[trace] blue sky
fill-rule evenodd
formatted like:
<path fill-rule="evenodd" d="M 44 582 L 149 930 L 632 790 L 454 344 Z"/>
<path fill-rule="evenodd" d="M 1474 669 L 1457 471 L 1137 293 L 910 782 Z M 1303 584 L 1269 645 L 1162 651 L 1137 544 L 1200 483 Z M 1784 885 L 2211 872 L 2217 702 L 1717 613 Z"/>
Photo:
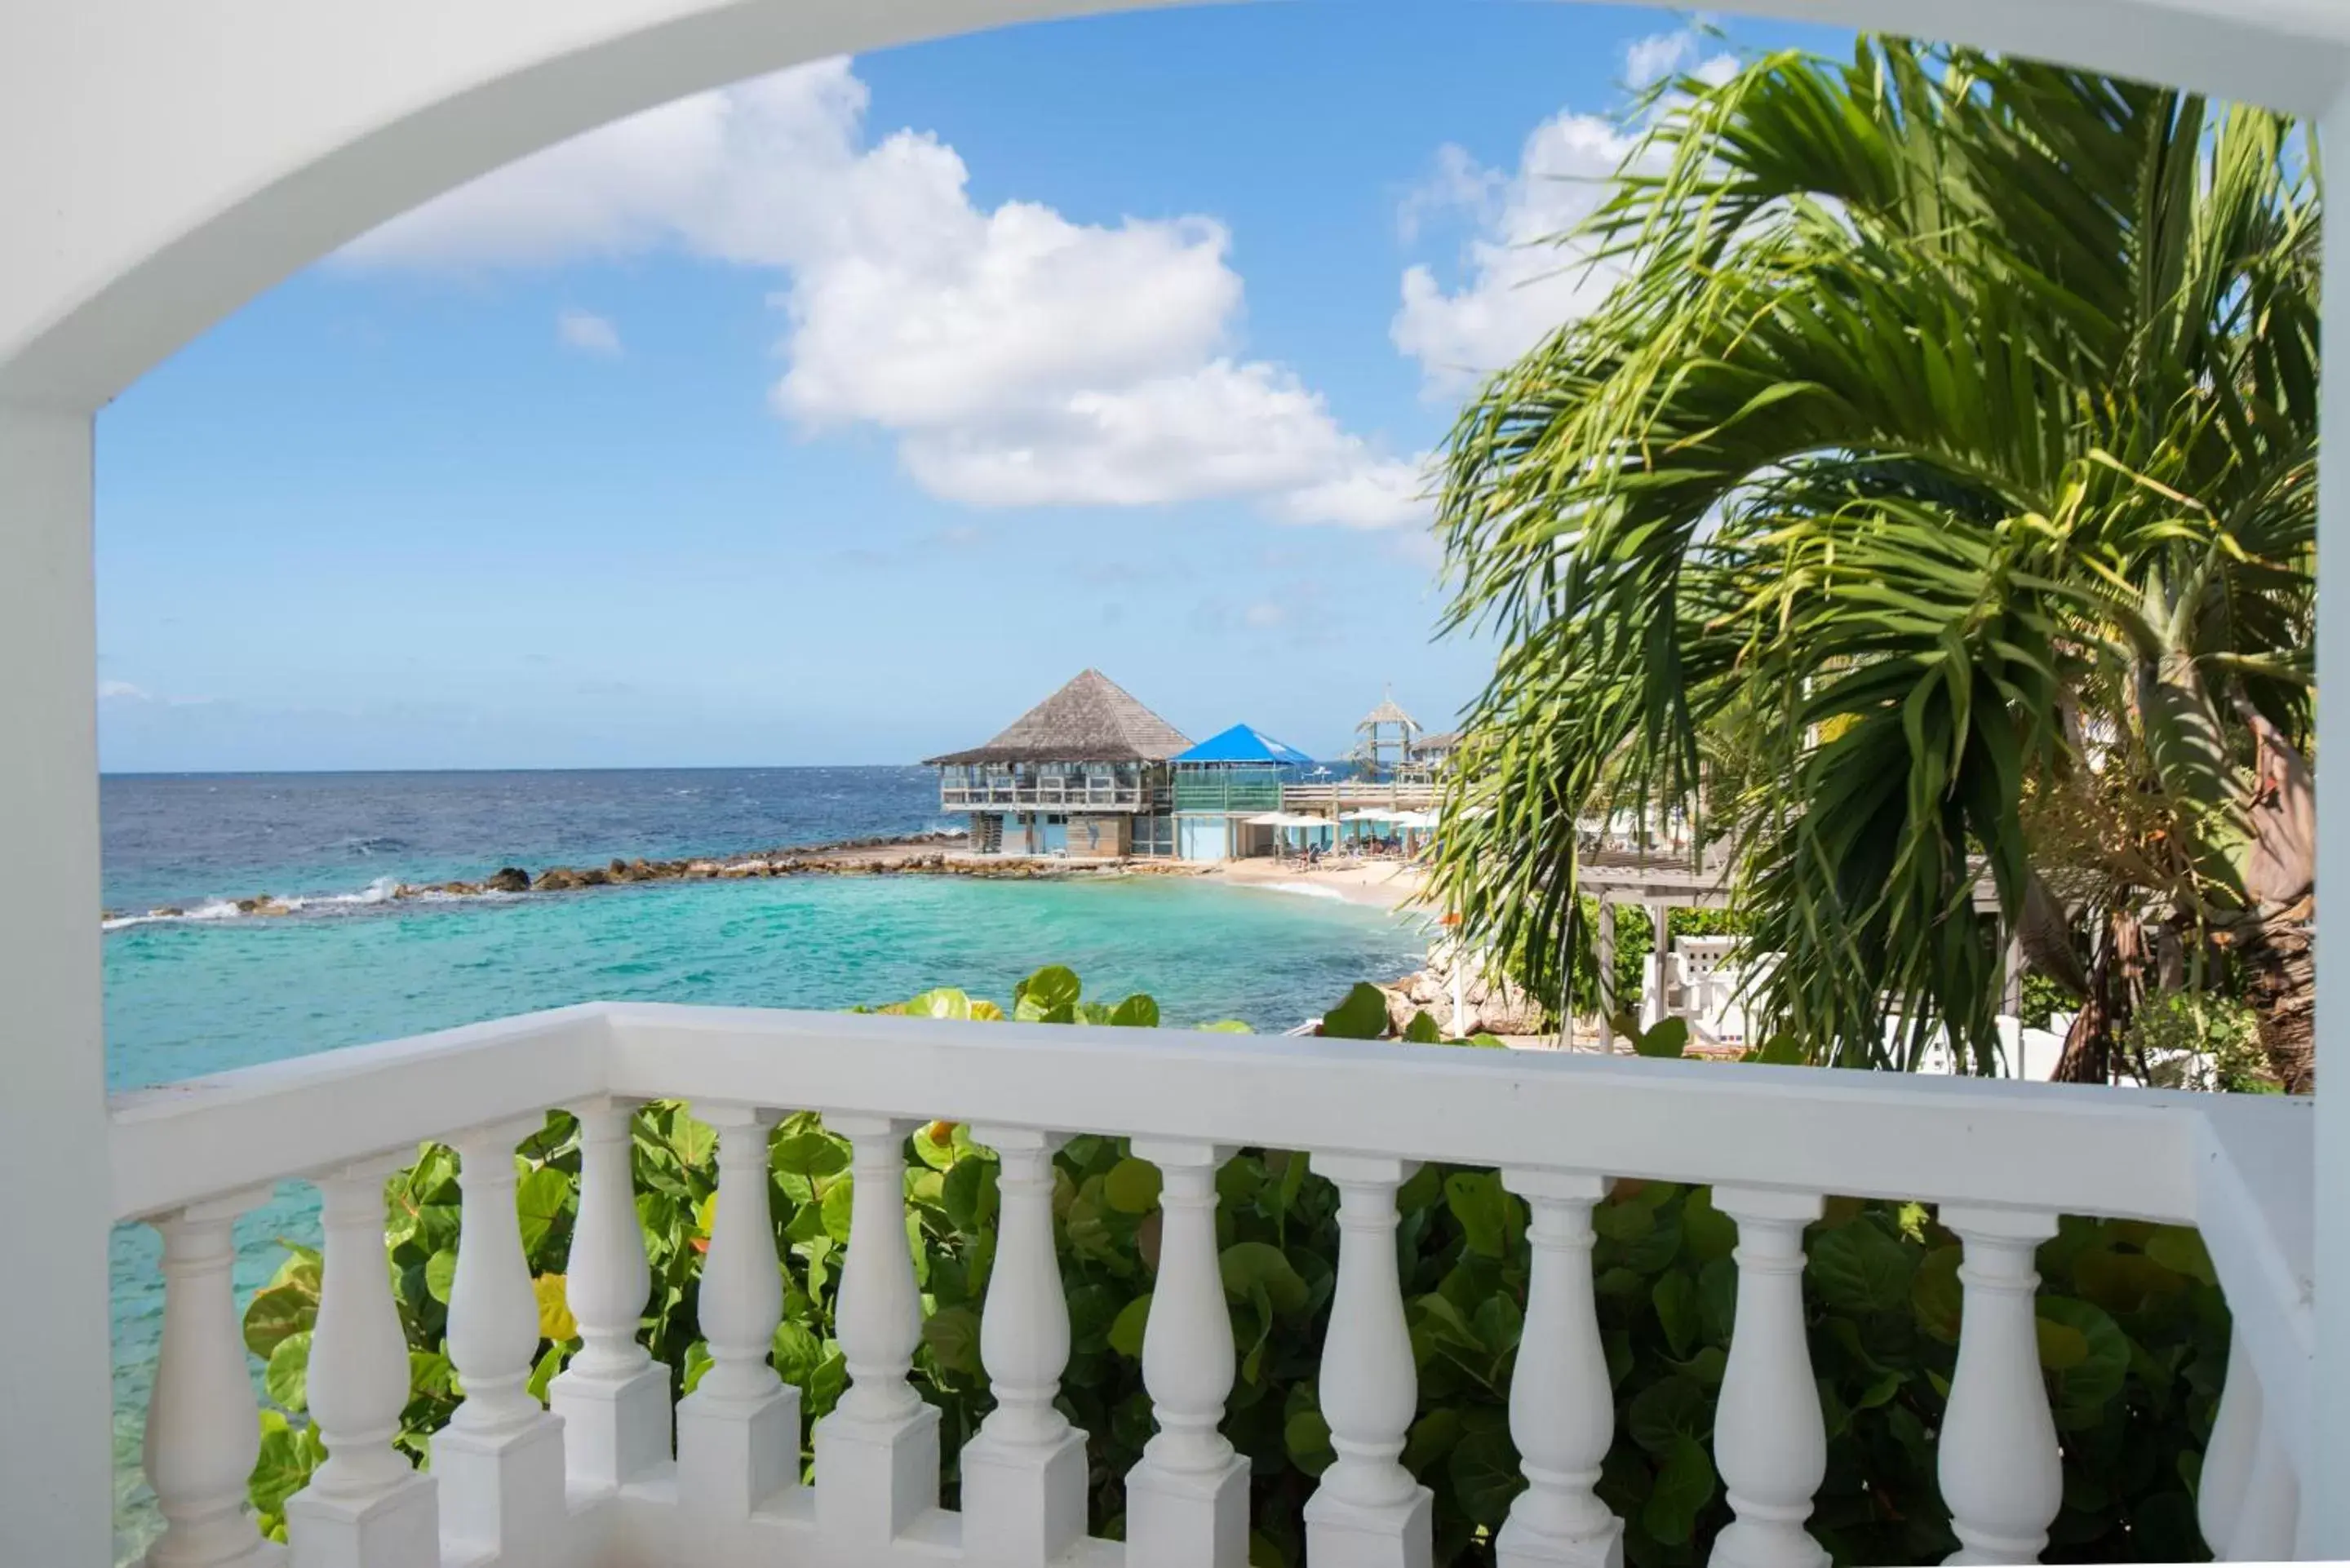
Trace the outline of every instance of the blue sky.
<path fill-rule="evenodd" d="M 982 739 L 1083 666 L 1097 666 L 1196 737 L 1243 719 L 1319 754 L 1336 754 L 1383 689 L 1440 728 L 1478 687 L 1492 649 L 1473 639 L 1433 639 L 1441 601 L 1417 475 L 1476 369 L 1502 363 L 1606 286 L 1529 242 L 1568 226 L 1630 143 L 1618 117 L 1628 82 L 1788 42 L 1841 50 L 1835 34 L 1739 24 L 1714 36 L 1664 11 L 1534 4 L 1411 5 L 1302 1 L 1029 26 L 821 65 L 674 104 L 492 175 L 293 277 L 147 376 L 99 421 L 100 753 L 109 770 L 746 764 L 897 762 Z"/>

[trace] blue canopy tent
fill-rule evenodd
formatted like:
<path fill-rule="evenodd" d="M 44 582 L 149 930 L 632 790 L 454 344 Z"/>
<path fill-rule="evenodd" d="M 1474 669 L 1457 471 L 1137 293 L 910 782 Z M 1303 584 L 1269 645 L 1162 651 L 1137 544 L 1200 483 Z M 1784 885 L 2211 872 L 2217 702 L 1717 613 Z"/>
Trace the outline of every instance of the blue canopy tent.
<path fill-rule="evenodd" d="M 1184 858 L 1213 861 L 1262 851 L 1264 837 L 1246 831 L 1251 818 L 1282 810 L 1282 786 L 1314 763 L 1311 756 L 1244 723 L 1234 725 L 1170 758 L 1180 852 Z"/>
<path fill-rule="evenodd" d="M 1238 723 L 1170 758 L 1173 764 L 1248 764 L 1305 767 L 1313 765 L 1315 759 L 1295 748 L 1267 736 L 1246 723 Z"/>

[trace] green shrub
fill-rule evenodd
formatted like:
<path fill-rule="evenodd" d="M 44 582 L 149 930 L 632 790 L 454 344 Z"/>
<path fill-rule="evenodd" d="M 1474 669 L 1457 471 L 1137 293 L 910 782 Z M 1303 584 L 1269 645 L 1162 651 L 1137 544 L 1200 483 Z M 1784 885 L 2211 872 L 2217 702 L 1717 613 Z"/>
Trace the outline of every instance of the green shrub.
<path fill-rule="evenodd" d="M 2224 1368 L 2229 1320 L 2201 1243 L 2191 1231 L 2071 1219 L 2042 1251 L 2041 1347 L 2065 1449 L 2065 1497 L 2051 1559 L 2176 1561 L 2206 1555 L 2193 1521 L 2192 1485 Z M 1958 1245 L 1925 1208 L 1835 1199 L 1807 1238 L 1811 1349 L 1829 1433 L 1829 1467 L 1811 1528 L 1840 1563 L 1935 1562 L 1955 1548 L 1934 1479 L 1934 1441 L 1956 1353 Z M 1712 1413 L 1727 1357 L 1735 1291 L 1734 1228 L 1701 1187 L 1622 1181 L 1595 1212 L 1597 1304 L 1618 1417 L 1599 1492 L 1624 1520 L 1632 1568 L 1694 1568 L 1729 1515 L 1710 1457 Z M 1434 1491 L 1438 1563 L 1481 1563 L 1520 1483 L 1505 1406 L 1528 1286 L 1524 1209 L 1491 1170 L 1426 1165 L 1400 1190 L 1398 1240 L 1420 1400 L 1403 1459 Z M 1336 1194 L 1295 1151 L 1247 1149 L 1219 1172 L 1218 1239 L 1240 1365 L 1223 1430 L 1252 1460 L 1255 1562 L 1300 1563 L 1303 1504 L 1332 1456 L 1315 1385 L 1337 1255 Z M 1057 1156 L 1055 1231 L 1073 1330 L 1062 1408 L 1089 1437 L 1093 1530 L 1122 1534 L 1122 1479 L 1153 1429 L 1139 1360 L 1157 1252 L 1156 1174 L 1112 1137 L 1077 1137 Z M 997 1213 L 994 1158 L 959 1126 L 933 1123 L 908 1139 L 905 1186 L 927 1315 L 914 1379 L 941 1413 L 947 1504 L 956 1501 L 955 1454 L 991 1407 L 977 1343 Z M 788 1286 L 774 1360 L 811 1422 L 832 1408 L 847 1381 L 832 1316 L 849 1213 L 848 1146 L 805 1113 L 785 1119 L 772 1143 L 773 1213 Z M 684 1394 L 708 1362 L 694 1326 L 699 1256 L 712 1210 L 714 1135 L 678 1104 L 654 1104 L 635 1116 L 635 1175 L 654 1280 L 642 1337 Z M 418 1456 L 455 1406 L 443 1336 L 460 1206 L 453 1156 L 430 1145 L 388 1188 L 391 1262 L 415 1378 L 400 1445 Z M 245 1315 L 247 1345 L 268 1362 L 264 1453 L 251 1491 L 272 1532 L 282 1532 L 282 1505 L 322 1455 L 305 1415 L 304 1375 L 319 1278 L 317 1254 L 296 1249 Z M 561 1279 L 577 1199 L 577 1125 L 560 1112 L 519 1152 L 524 1241 L 542 1303 L 539 1392 L 576 1345 Z M 1074 1023 L 1156 1020 L 1145 998 L 1106 1008 L 1083 1002 L 1068 971 L 1045 970 L 1022 987 L 1011 1012 Z M 884 1011 L 1000 1018 L 1004 1010 L 951 991 Z"/>
<path fill-rule="evenodd" d="M 2150 1085 L 2211 1092 L 2280 1092 L 2261 1039 L 2257 1012 L 2250 1004 L 2224 994 L 2202 991 L 2174 991 L 2149 996 L 2135 1012 L 2124 1038 L 2124 1047 L 2144 1082 Z"/>

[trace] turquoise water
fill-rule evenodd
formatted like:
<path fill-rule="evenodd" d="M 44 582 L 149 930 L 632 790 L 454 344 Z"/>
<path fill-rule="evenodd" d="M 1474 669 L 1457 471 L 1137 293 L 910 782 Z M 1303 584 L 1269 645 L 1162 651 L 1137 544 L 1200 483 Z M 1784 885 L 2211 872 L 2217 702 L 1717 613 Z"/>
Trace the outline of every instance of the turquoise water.
<path fill-rule="evenodd" d="M 956 877 L 815 877 L 659 884 L 436 904 L 334 905 L 292 917 L 163 922 L 113 930 L 104 944 L 109 1085 L 119 1090 L 588 1000 L 639 1000 L 825 1009 L 891 1002 L 942 983 L 1007 1001 L 1014 981 L 1045 961 L 1069 964 L 1097 997 L 1150 992 L 1170 1025 L 1234 1017 L 1274 1032 L 1328 1007 L 1356 980 L 1390 977 L 1416 966 L 1427 939 L 1412 921 L 1324 899 L 1172 877 L 1003 882 Z M 135 1552 L 153 1528 L 151 1501 L 138 1484 L 136 1441 L 161 1324 L 160 1243 L 144 1227 L 122 1227 L 113 1238 L 113 1324 L 122 1551 Z M 269 1208 L 239 1223 L 236 1281 L 241 1299 L 267 1281 L 283 1254 L 277 1238 L 317 1242 L 316 1200 L 309 1187 L 287 1183 Z"/>

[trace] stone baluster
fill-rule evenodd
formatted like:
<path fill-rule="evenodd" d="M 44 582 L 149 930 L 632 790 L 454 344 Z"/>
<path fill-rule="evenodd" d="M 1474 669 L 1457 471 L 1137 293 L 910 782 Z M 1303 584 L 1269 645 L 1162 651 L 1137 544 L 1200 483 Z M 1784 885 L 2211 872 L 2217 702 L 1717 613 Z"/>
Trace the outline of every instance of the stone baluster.
<path fill-rule="evenodd" d="M 232 1226 L 237 1215 L 267 1200 L 270 1189 L 263 1188 L 192 1206 L 151 1220 L 163 1241 L 164 1309 L 160 1351 L 144 1432 L 143 1464 L 166 1526 L 144 1559 L 149 1568 L 255 1568 L 279 1561 L 283 1549 L 262 1540 L 247 1505 L 247 1480 L 259 1453 L 258 1413 L 234 1294 Z"/>
<path fill-rule="evenodd" d="M 981 1354 L 998 1404 L 961 1454 L 963 1550 L 972 1563 L 1042 1564 L 1060 1556 L 1086 1534 L 1087 1471 L 1085 1434 L 1073 1428 L 1054 1404 L 1072 1344 L 1069 1319 L 1053 1236 L 1054 1154 L 1066 1138 L 1032 1129 L 973 1127 L 971 1137 L 1000 1155 L 1001 1220 L 982 1319 Z"/>
<path fill-rule="evenodd" d="M 903 1140 L 918 1122 L 877 1116 L 828 1116 L 827 1127 L 851 1140 L 854 1185 L 847 1254 L 839 1276 L 835 1328 L 851 1381 L 835 1410 L 816 1427 L 816 1512 L 819 1531 L 843 1549 L 875 1551 L 937 1505 L 939 1480 L 938 1409 L 922 1400 L 907 1379 L 921 1332 L 921 1312 L 906 1223 Z"/>
<path fill-rule="evenodd" d="M 1939 1218 L 1962 1242 L 1963 1308 L 1959 1352 L 1939 1446 L 1939 1481 L 1961 1549 L 1945 1560 L 1954 1564 L 2035 1563 L 2063 1500 L 2062 1460 L 2039 1358 L 2034 1305 L 2038 1277 L 2033 1266 L 2036 1247 L 2057 1233 L 2054 1214 L 1945 1205 Z"/>
<path fill-rule="evenodd" d="M 496 1552 L 500 1564 L 541 1568 L 558 1543 L 565 1511 L 564 1421 L 543 1407 L 527 1387 L 540 1338 L 536 1298 L 522 1243 L 516 1204 L 515 1144 L 545 1127 L 540 1116 L 473 1129 L 451 1140 L 460 1156 L 461 1232 L 448 1308 L 446 1346 L 465 1396 L 448 1424 L 431 1442 L 432 1471 L 439 1478 L 442 1540 L 458 1553 Z"/>
<path fill-rule="evenodd" d="M 2264 1417 L 2262 1392 L 2242 1332 L 2232 1334 L 2220 1403 L 2205 1451 L 2197 1487 L 2199 1525 L 2216 1561 L 2235 1559 L 2234 1542 Z"/>
<path fill-rule="evenodd" d="M 1713 1204 L 1738 1223 L 1735 1324 L 1715 1418 L 1715 1458 L 1735 1520 L 1716 1538 L 1710 1568 L 1825 1568 L 1829 1556 L 1804 1529 L 1825 1469 L 1825 1428 L 1808 1352 L 1802 1288 L 1804 1229 L 1825 1210 L 1821 1197 L 1774 1190 L 1716 1188 Z"/>
<path fill-rule="evenodd" d="M 328 1457 L 285 1509 L 294 1568 L 436 1568 L 441 1560 L 437 1481 L 416 1469 L 394 1444 L 411 1390 L 408 1345 L 390 1287 L 385 1230 L 385 1179 L 411 1158 L 402 1153 L 353 1164 L 319 1181 L 324 1234 L 323 1281 L 306 1378 L 307 1405 Z"/>
<path fill-rule="evenodd" d="M 572 1484 L 598 1490 L 612 1490 L 660 1465 L 671 1457 L 671 1417 L 668 1369 L 654 1363 L 637 1337 L 651 1286 L 644 1235 L 636 1206 L 633 1176 L 633 1103 L 607 1098 L 577 1106 L 581 1156 L 580 1192 L 567 1272 L 567 1302 L 580 1332 L 582 1346 L 549 1387 L 550 1407 L 564 1419 L 567 1474 Z"/>
<path fill-rule="evenodd" d="M 681 1502 L 717 1517 L 739 1520 L 771 1494 L 797 1485 L 799 1446 L 798 1391 L 783 1384 L 769 1361 L 782 1314 L 783 1285 L 771 1206 L 770 1134 L 775 1114 L 749 1106 L 696 1106 L 695 1113 L 718 1132 L 716 1202 L 698 1297 L 699 1324 L 712 1359 L 692 1392 L 676 1407 L 677 1482 Z"/>
<path fill-rule="evenodd" d="M 1395 1247 L 1396 1192 L 1415 1167 L 1393 1158 L 1315 1155 L 1312 1168 L 1339 1187 L 1340 1257 L 1317 1386 L 1336 1456 L 1305 1508 L 1308 1559 L 1318 1568 L 1426 1568 L 1432 1556 L 1432 1496 L 1399 1461 L 1416 1407 L 1416 1372 L 1403 1307 Z"/>
<path fill-rule="evenodd" d="M 1529 1488 L 1515 1500 L 1496 1542 L 1500 1568 L 1619 1568 L 1623 1525 L 1594 1492 L 1614 1434 L 1614 1397 L 1596 1310 L 1590 1214 L 1609 1184 L 1593 1174 L 1505 1169 L 1503 1183 L 1529 1202 L 1531 1262 L 1527 1311 L 1509 1395 L 1510 1428 Z"/>
<path fill-rule="evenodd" d="M 1245 1568 L 1248 1559 L 1248 1464 L 1219 1430 L 1236 1371 L 1235 1347 L 1221 1276 L 1215 1227 L 1217 1171 L 1234 1151 L 1203 1143 L 1137 1139 L 1131 1153 L 1157 1166 L 1162 1173 L 1159 1259 L 1145 1330 L 1141 1367 L 1158 1429 L 1126 1480 L 1128 1568 Z"/>

